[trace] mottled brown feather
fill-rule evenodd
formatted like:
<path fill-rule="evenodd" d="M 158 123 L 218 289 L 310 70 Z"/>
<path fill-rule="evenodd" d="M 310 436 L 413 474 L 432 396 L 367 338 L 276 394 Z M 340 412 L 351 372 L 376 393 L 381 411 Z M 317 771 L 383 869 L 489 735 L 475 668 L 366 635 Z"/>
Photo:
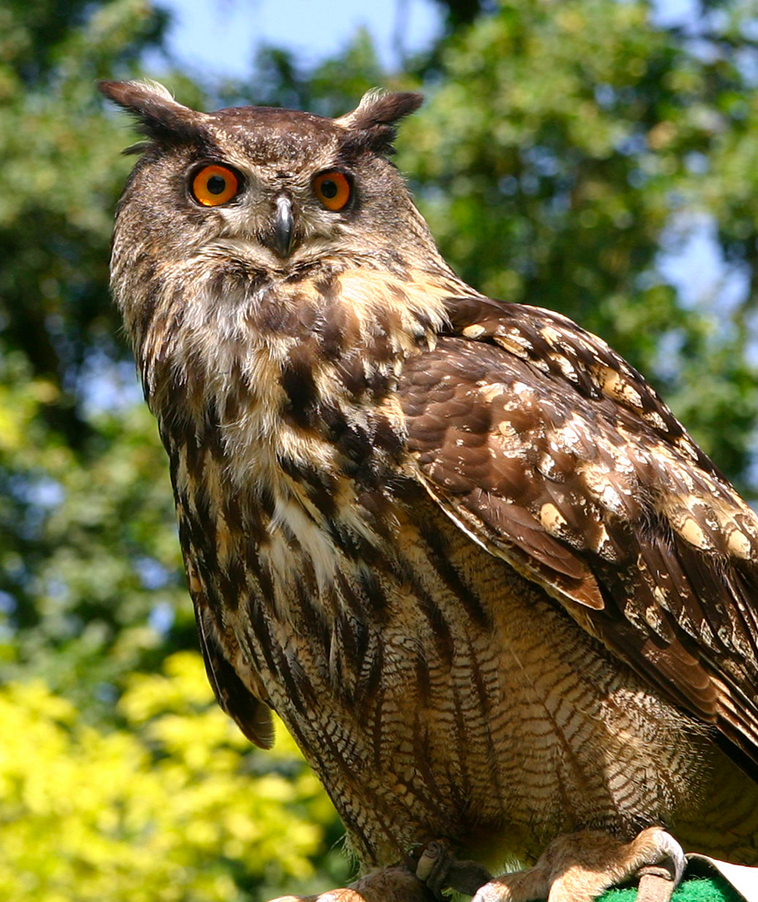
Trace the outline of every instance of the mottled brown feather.
<path fill-rule="evenodd" d="M 407 361 L 399 386 L 408 432 L 408 446 L 419 464 L 419 477 L 450 516 L 485 546 L 540 583 L 575 614 L 575 602 L 588 609 L 581 621 L 667 696 L 721 730 L 758 764 L 758 613 L 758 521 L 642 377 L 598 339 L 556 313 L 469 296 L 448 301 L 451 328 L 434 349 Z"/>
<path fill-rule="evenodd" d="M 219 705 L 237 724 L 245 736 L 257 746 L 265 749 L 272 748 L 274 741 L 274 728 L 270 708 L 260 699 L 256 697 L 242 681 L 218 643 L 215 630 L 206 625 L 206 612 L 196 606 L 196 619 L 200 644 L 207 675 Z"/>

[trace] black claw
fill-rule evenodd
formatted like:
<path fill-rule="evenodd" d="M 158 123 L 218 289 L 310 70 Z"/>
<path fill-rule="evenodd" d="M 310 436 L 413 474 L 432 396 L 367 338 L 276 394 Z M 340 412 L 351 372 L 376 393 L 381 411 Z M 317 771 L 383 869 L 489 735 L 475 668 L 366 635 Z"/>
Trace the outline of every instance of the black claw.
<path fill-rule="evenodd" d="M 416 876 L 424 882 L 437 899 L 441 899 L 444 890 L 450 890 L 472 896 L 477 892 L 480 887 L 492 879 L 491 874 L 481 865 L 473 861 L 457 861 L 450 850 L 442 843 L 433 841 L 425 845 L 416 859 Z"/>
<path fill-rule="evenodd" d="M 442 890 L 446 887 L 448 870 L 453 860 L 450 852 L 442 843 L 433 841 L 426 844 L 419 857 L 416 869 L 416 876 L 425 883 L 428 888 L 438 900 L 443 899 Z"/>
<path fill-rule="evenodd" d="M 447 886 L 457 892 L 472 896 L 485 884 L 493 879 L 489 871 L 483 866 L 473 861 L 453 862 L 448 872 Z"/>

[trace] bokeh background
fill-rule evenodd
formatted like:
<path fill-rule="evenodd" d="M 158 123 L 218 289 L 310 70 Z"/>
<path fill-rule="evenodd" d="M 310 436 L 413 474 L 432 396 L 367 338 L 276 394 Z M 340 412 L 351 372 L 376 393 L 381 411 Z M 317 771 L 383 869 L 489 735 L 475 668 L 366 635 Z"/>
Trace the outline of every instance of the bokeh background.
<path fill-rule="evenodd" d="M 758 492 L 756 425 L 758 413 L 758 3 L 747 0 L 393 0 L 353 3 L 322 0 L 218 0 L 151 4 L 145 0 L 3 0 L 0 4 L 0 892 L 0 902 L 253 902 L 288 891 L 329 887 L 350 878 L 333 810 L 285 735 L 271 754 L 253 751 L 212 703 L 199 656 L 179 558 L 166 464 L 108 296 L 107 263 L 113 208 L 131 162 L 118 154 L 134 139 L 126 119 L 93 91 L 96 78 L 158 77 L 185 103 L 205 108 L 244 103 L 287 105 L 329 115 L 347 112 L 370 86 L 423 90 L 428 102 L 404 127 L 397 157 L 449 261 L 475 286 L 498 297 L 559 309 L 600 334 L 650 377 L 697 438 L 752 502 Z"/>

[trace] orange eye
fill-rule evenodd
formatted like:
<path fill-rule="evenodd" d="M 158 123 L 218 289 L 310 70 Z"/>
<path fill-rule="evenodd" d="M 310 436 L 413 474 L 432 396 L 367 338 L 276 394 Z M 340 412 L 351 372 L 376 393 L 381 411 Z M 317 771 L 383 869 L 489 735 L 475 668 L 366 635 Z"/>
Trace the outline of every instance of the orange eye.
<path fill-rule="evenodd" d="M 232 170 L 224 166 L 214 164 L 203 167 L 194 177 L 192 181 L 192 192 L 196 200 L 204 206 L 217 206 L 228 202 L 237 195 L 239 188 L 239 179 Z"/>
<path fill-rule="evenodd" d="M 327 209 L 336 212 L 342 210 L 349 201 L 351 194 L 351 187 L 347 178 L 343 173 L 336 171 L 329 171 L 316 176 L 314 183 L 314 189 L 318 198 Z"/>

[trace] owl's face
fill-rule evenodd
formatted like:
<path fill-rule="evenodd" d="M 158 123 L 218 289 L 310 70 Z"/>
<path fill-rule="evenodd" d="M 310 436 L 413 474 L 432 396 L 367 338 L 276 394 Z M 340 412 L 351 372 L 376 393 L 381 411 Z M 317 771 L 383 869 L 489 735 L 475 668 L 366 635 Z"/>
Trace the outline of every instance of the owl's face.
<path fill-rule="evenodd" d="M 417 247 L 424 228 L 400 176 L 388 159 L 397 121 L 418 106 L 421 98 L 412 94 L 367 95 L 355 112 L 335 120 L 287 110 L 250 107 L 230 108 L 206 115 L 179 105 L 162 88 L 138 83 L 108 83 L 101 87 L 107 95 L 137 115 L 149 142 L 139 148 L 144 152 L 131 177 L 120 206 L 119 229 L 127 225 L 130 236 L 142 235 L 148 246 L 160 245 L 162 261 L 178 263 L 199 256 L 204 262 L 236 260 L 259 272 L 287 274 L 318 260 L 348 255 L 353 258 L 396 254 L 399 246 Z"/>

